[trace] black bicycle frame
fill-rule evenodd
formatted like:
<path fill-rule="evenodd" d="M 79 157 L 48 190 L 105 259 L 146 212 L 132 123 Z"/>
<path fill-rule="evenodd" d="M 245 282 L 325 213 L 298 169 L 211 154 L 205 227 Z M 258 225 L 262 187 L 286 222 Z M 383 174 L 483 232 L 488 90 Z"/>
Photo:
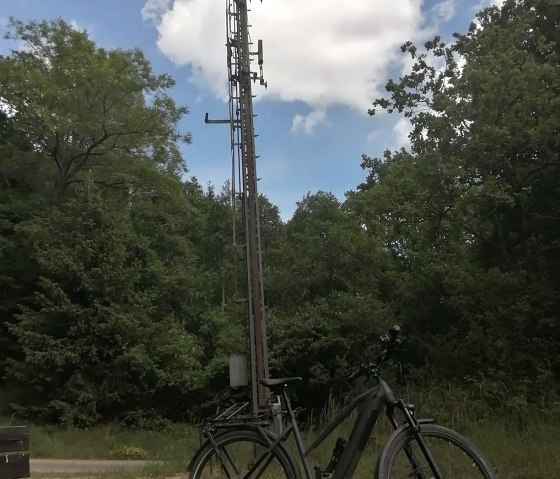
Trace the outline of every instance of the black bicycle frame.
<path fill-rule="evenodd" d="M 258 431 L 269 445 L 252 465 L 242 479 L 252 478 L 255 472 L 260 471 L 257 475 L 257 479 L 272 458 L 272 451 L 293 432 L 300 459 L 307 479 L 315 479 L 308 458 L 309 454 L 317 448 L 353 411 L 357 410 L 358 414 L 349 437 L 336 466 L 332 472 L 331 479 L 342 479 L 350 477 L 354 474 L 367 442 L 382 410 L 385 406 L 388 419 L 396 430 L 399 426 L 394 414 L 396 408 L 404 413 L 406 423 L 412 426 L 418 442 L 436 478 L 441 479 L 441 474 L 418 429 L 419 424 L 433 421 L 428 419 L 416 421 L 410 409 L 402 400 L 397 400 L 390 386 L 378 376 L 378 385 L 369 389 L 357 397 L 345 408 L 340 412 L 320 435 L 314 440 L 310 446 L 306 449 L 288 396 L 286 388 L 281 389 L 290 422 L 280 434 L 275 436 L 268 431 L 269 422 L 250 422 L 244 424 Z M 227 477 L 230 477 L 226 465 L 226 458 L 231 463 L 231 459 L 223 457 L 215 442 L 211 432 L 207 430 L 205 434 L 219 458 Z M 419 469 L 416 459 L 411 450 L 405 448 L 405 452 L 415 469 Z M 222 424 L 222 427 L 233 430 L 244 423 L 240 422 Z M 421 471 L 416 477 L 424 478 Z M 190 461 L 189 470 L 196 456 Z"/>
<path fill-rule="evenodd" d="M 359 412 L 344 449 L 332 474 L 331 479 L 341 479 L 352 476 L 360 459 L 368 439 L 384 406 L 393 404 L 395 400 L 394 393 L 384 380 L 379 379 L 379 384 L 363 393 L 356 398 L 336 416 L 323 432 L 319 435 L 306 450 L 286 391 L 282 391 L 290 420 L 290 424 L 283 432 L 278 439 L 283 440 L 289 436 L 290 432 L 294 432 L 295 440 L 307 479 L 314 479 L 308 459 L 309 454 L 319 446 L 355 409 Z M 392 416 L 392 408 L 388 409 L 391 421 L 396 426 L 396 422 Z"/>

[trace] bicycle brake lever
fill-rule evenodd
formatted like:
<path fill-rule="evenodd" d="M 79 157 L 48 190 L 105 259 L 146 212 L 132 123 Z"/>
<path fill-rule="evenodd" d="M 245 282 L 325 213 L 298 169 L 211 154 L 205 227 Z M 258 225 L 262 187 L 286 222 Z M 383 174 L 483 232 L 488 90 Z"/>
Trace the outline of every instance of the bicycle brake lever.
<path fill-rule="evenodd" d="M 362 369 L 361 366 L 358 370 L 354 371 L 351 375 L 346 378 L 346 381 L 350 382 L 353 381 L 359 377 L 362 373 Z"/>

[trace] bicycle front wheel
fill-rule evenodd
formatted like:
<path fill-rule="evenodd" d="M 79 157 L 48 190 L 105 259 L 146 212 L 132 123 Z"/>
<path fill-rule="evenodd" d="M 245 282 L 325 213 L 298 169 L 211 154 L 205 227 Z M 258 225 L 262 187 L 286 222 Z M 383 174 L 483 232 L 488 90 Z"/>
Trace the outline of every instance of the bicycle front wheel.
<path fill-rule="evenodd" d="M 380 456 L 377 471 L 377 479 L 399 479 L 404 478 L 425 479 L 444 478 L 481 479 L 494 479 L 495 475 L 488 463 L 476 448 L 465 438 L 452 430 L 433 424 L 422 424 L 420 432 L 435 467 L 431 467 L 429 459 L 422 449 L 413 431 L 409 428 L 404 429 L 395 435 L 386 446 Z"/>
<path fill-rule="evenodd" d="M 240 430 L 224 433 L 214 438 L 214 445 L 208 444 L 200 453 L 190 469 L 189 479 L 250 479 L 299 479 L 299 471 L 289 451 L 281 444 L 270 450 L 269 439 L 256 430 Z"/>

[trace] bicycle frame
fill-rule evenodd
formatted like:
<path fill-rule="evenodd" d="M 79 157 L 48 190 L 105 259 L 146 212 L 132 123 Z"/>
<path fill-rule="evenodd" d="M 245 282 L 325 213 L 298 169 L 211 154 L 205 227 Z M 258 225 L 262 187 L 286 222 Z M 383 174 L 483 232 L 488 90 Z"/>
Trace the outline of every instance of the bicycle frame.
<path fill-rule="evenodd" d="M 316 474 L 313 474 L 308 457 L 354 410 L 358 411 L 351 433 L 335 467 L 332 471 L 331 479 L 341 479 L 350 477 L 354 474 L 367 442 L 383 408 L 385 408 L 387 417 L 395 430 L 412 426 L 423 453 L 436 477 L 441 479 L 442 475 L 424 441 L 418 432 L 421 424 L 432 423 L 432 419 L 416 419 L 410 405 L 405 405 L 402 399 L 397 400 L 391 388 L 383 379 L 377 376 L 378 384 L 355 398 L 347 407 L 342 410 L 312 443 L 306 449 L 285 386 L 282 390 L 282 394 L 290 422 L 278 436 L 269 432 L 270 422 L 260 417 L 235 417 L 248 403 L 243 404 L 237 409 L 233 406 L 213 421 L 213 426 L 204 430 L 208 444 L 216 451 L 226 475 L 230 477 L 225 464 L 231 461 L 229 457 L 224 458 L 215 441 L 221 432 L 242 428 L 255 429 L 268 444 L 242 479 L 252 478 L 264 462 L 264 468 L 260 469 L 254 479 L 258 479 L 271 458 L 272 451 L 279 446 L 293 433 L 299 455 L 305 474 L 305 479 L 320 479 L 323 472 L 320 468 L 316 468 Z M 395 409 L 399 409 L 405 415 L 405 423 L 400 426 L 394 415 Z M 405 451 L 412 465 L 418 462 L 410 450 Z M 196 459 L 196 454 L 186 469 L 190 471 Z M 425 478 L 421 472 L 417 478 Z M 218 433 L 213 435 L 212 430 Z M 294 458 L 289 454 L 290 460 Z"/>
<path fill-rule="evenodd" d="M 202 453 L 211 447 L 218 458 L 227 477 L 231 479 L 225 462 L 233 463 L 226 450 L 222 455 L 217 443 L 221 435 L 234 431 L 244 431 L 258 432 L 264 445 L 258 447 L 261 452 L 241 479 L 248 479 L 256 472 L 255 479 L 259 478 L 273 458 L 273 453 L 278 448 L 286 461 L 295 469 L 299 467 L 285 441 L 293 433 L 301 463 L 304 469 L 305 479 L 319 479 L 330 474 L 331 479 L 346 479 L 353 475 L 381 411 L 385 407 L 386 414 L 395 431 L 383 448 L 381 457 L 395 435 L 409 427 L 433 475 L 437 479 L 442 479 L 442 475 L 421 433 L 422 424 L 434 423 L 433 419 L 416 419 L 414 407 L 397 398 L 389 385 L 381 376 L 381 366 L 387 362 L 390 354 L 400 342 L 397 337 L 400 329 L 396 326 L 390 329 L 389 335 L 381 337 L 381 343 L 384 347 L 376 361 L 362 367 L 351 375 L 348 380 L 364 375 L 377 381 L 377 385 L 362 393 L 340 412 L 309 447 L 305 447 L 287 391 L 287 383 L 299 378 L 289 378 L 263 382 L 276 395 L 280 390 L 286 409 L 277 413 L 280 417 L 286 413 L 290 419 L 284 430 L 277 436 L 270 431 L 271 420 L 269 414 L 253 415 L 243 415 L 243 411 L 249 403 L 235 404 L 207 422 L 203 432 L 207 440 L 192 458 L 187 468 L 189 472 Z M 317 466 L 313 475 L 308 457 L 355 409 L 358 413 L 346 444 L 338 441 L 326 471 Z M 426 479 L 416 455 L 410 446 L 403 446 L 417 479 Z M 404 422 L 400 427 L 395 415 L 396 408 L 404 415 Z"/>
<path fill-rule="evenodd" d="M 354 410 L 358 411 L 352 430 L 338 462 L 332 473 L 331 479 L 340 479 L 351 477 L 355 471 L 371 433 L 383 408 L 386 407 L 388 417 L 395 429 L 399 426 L 393 414 L 396 402 L 395 396 L 389 385 L 382 379 L 378 377 L 378 384 L 356 397 L 348 406 L 343 409 L 312 443 L 309 447 L 305 447 L 286 389 L 282 388 L 282 394 L 289 418 L 289 423 L 279 435 L 275 436 L 268 431 L 269 423 L 261 421 L 251 421 L 247 424 L 243 421 L 226 422 L 216 426 L 218 430 L 233 429 L 243 424 L 259 431 L 263 438 L 268 442 L 269 446 L 247 472 L 243 478 L 250 478 L 263 462 L 269 459 L 271 451 L 286 439 L 293 433 L 299 455 L 305 474 L 305 479 L 315 479 L 308 457 Z M 205 434 L 209 442 L 216 451 L 222 462 L 224 461 L 214 442 L 214 437 L 208 429 Z M 196 455 L 191 461 L 188 470 L 196 458 Z"/>
<path fill-rule="evenodd" d="M 363 451 L 380 414 L 385 405 L 391 405 L 395 400 L 395 396 L 388 384 L 383 380 L 379 378 L 379 384 L 358 396 L 346 407 L 340 412 L 326 428 L 312 443 L 306 450 L 286 391 L 282 391 L 290 420 L 290 424 L 281 435 L 282 440 L 288 437 L 289 433 L 293 431 L 296 443 L 305 474 L 306 479 L 314 479 L 308 459 L 309 454 L 319 446 L 354 410 L 359 411 L 346 445 L 332 474 L 332 479 L 340 479 L 352 476 L 362 455 Z M 391 414 L 393 410 L 389 409 L 387 413 Z"/>

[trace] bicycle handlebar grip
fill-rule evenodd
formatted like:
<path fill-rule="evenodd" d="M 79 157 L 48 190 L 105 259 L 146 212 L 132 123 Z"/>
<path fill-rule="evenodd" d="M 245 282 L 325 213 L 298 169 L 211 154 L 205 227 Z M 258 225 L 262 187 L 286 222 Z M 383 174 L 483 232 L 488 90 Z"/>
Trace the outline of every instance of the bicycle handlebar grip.
<path fill-rule="evenodd" d="M 392 326 L 389 331 L 390 338 L 394 340 L 395 339 L 399 336 L 401 330 L 400 326 L 396 325 Z"/>
<path fill-rule="evenodd" d="M 351 374 L 351 375 L 346 378 L 347 381 L 352 381 L 359 377 L 362 373 L 361 367 L 360 369 L 359 369 Z"/>

